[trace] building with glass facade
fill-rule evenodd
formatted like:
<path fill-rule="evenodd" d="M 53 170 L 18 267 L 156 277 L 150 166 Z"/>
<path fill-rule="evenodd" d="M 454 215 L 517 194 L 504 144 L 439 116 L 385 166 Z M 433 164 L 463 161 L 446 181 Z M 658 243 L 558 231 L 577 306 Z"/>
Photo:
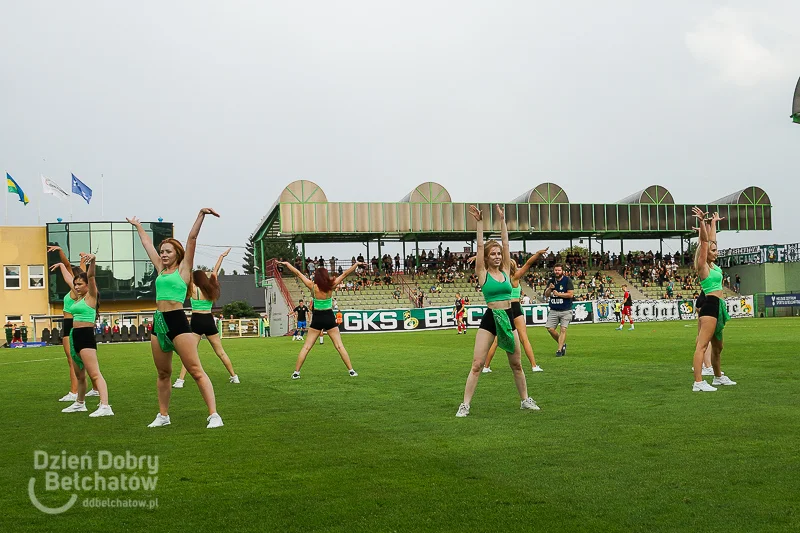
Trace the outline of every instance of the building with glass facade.
<path fill-rule="evenodd" d="M 96 272 L 96 281 L 103 303 L 126 301 L 145 301 L 155 303 L 155 289 L 154 282 L 157 275 L 138 236 L 135 228 L 127 222 L 69 222 L 46 224 L 47 244 L 60 246 L 73 265 L 78 265 L 81 252 L 93 253 L 97 257 Z M 150 222 L 141 224 L 150 236 L 156 248 L 165 238 L 173 237 L 173 224 L 165 222 Z M 61 303 L 69 288 L 60 275 L 50 275 L 48 282 L 48 300 L 53 304 Z M 59 261 L 58 251 L 50 253 L 46 263 L 51 265 Z"/>

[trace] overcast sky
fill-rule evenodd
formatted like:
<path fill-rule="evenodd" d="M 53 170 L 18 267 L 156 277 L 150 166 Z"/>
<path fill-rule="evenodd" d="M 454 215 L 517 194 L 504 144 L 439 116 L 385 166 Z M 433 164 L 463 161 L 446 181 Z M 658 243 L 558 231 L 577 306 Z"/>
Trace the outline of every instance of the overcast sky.
<path fill-rule="evenodd" d="M 789 120 L 791 96 L 800 72 L 800 1 L 675 1 L 664 4 L 638 1 L 508 2 L 469 1 L 143 2 L 0 1 L 0 169 L 13 175 L 33 200 L 28 207 L 9 199 L 9 223 L 35 225 L 43 173 L 68 188 L 71 171 L 95 190 L 91 206 L 75 201 L 74 220 L 122 220 L 127 216 L 173 221 L 182 240 L 201 206 L 215 207 L 223 218 L 207 220 L 200 237 L 202 245 L 242 245 L 286 185 L 299 177 L 317 182 L 331 201 L 398 201 L 422 181 L 439 181 L 456 201 L 508 201 L 545 180 L 563 185 L 572 202 L 614 202 L 653 183 L 668 187 L 678 203 L 709 202 L 749 185 L 761 185 L 772 198 L 774 231 L 721 234 L 720 247 L 797 241 L 799 127 Z M 47 196 L 41 200 L 42 223 L 69 217 L 69 205 Z M 204 247 L 196 262 L 212 264 L 217 252 Z M 101 173 L 105 176 L 105 217 L 101 217 Z M 240 253 L 234 253 L 228 272 L 238 266 Z M 332 248 L 308 248 L 329 256 Z"/>

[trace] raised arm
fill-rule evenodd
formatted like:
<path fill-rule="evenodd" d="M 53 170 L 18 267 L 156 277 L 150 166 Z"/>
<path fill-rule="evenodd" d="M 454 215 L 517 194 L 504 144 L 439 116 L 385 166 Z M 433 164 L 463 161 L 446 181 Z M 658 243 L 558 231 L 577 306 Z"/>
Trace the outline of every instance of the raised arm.
<path fill-rule="evenodd" d="M 229 247 L 226 251 L 221 254 L 216 263 L 213 270 L 213 274 L 217 277 L 224 259 L 229 253 L 232 250 Z"/>
<path fill-rule="evenodd" d="M 61 262 L 63 263 L 70 272 L 72 272 L 72 266 L 66 255 L 61 247 L 56 245 L 54 246 L 48 246 L 47 251 L 49 252 L 58 251 Z M 85 270 L 85 268 L 81 262 L 79 262 L 79 267 Z"/>
<path fill-rule="evenodd" d="M 360 266 L 365 266 L 366 263 L 357 262 L 350 267 L 335 279 L 333 283 L 333 287 L 337 286 Z"/>
<path fill-rule="evenodd" d="M 697 207 L 693 208 L 694 215 L 698 220 L 698 227 L 694 228 L 698 231 L 699 237 L 698 245 L 695 253 L 694 264 L 695 269 L 700 277 L 704 280 L 708 275 L 708 268 L 707 257 L 709 246 L 707 230 L 707 226 L 705 220 L 705 213 Z"/>
<path fill-rule="evenodd" d="M 69 286 L 71 291 L 74 285 L 74 277 L 71 268 L 68 269 L 64 263 L 56 263 L 50 266 L 50 271 L 53 272 L 59 268 L 65 281 Z"/>
<path fill-rule="evenodd" d="M 96 273 L 96 256 L 92 254 L 81 254 L 81 262 L 85 264 L 87 268 L 86 271 L 88 282 L 89 294 L 96 299 L 98 294 L 95 277 Z"/>
<path fill-rule="evenodd" d="M 520 280 L 525 274 L 533 265 L 537 261 L 545 254 L 546 254 L 549 249 L 549 247 L 538 251 L 529 258 L 523 266 L 518 268 L 513 277 L 515 280 Z"/>
<path fill-rule="evenodd" d="M 709 243 L 714 243 L 719 249 L 717 238 L 717 224 L 723 220 L 724 220 L 724 217 L 720 217 L 719 213 L 715 212 L 710 218 L 708 227 L 707 228 L 707 235 Z"/>
<path fill-rule="evenodd" d="M 143 246 L 157 273 L 161 270 L 162 263 L 158 252 L 155 248 L 151 239 L 142 226 L 140 221 L 136 216 L 131 218 L 126 218 L 126 220 L 136 228 L 138 235 Z"/>
<path fill-rule="evenodd" d="M 472 204 L 469 208 L 470 215 L 476 220 L 477 242 L 477 250 L 475 258 L 475 271 L 482 285 L 485 280 L 486 270 L 484 260 L 484 244 L 482 211 L 476 206 Z"/>
<path fill-rule="evenodd" d="M 185 256 L 180 266 L 181 276 L 185 279 L 191 276 L 194 263 L 194 257 L 197 243 L 197 239 L 203 222 L 206 215 L 220 216 L 212 208 L 204 208 L 200 210 L 187 238 L 185 249 Z"/>
<path fill-rule="evenodd" d="M 310 280 L 301 272 L 290 263 L 285 261 L 279 262 L 286 267 L 298 277 L 309 290 L 313 290 L 313 282 Z"/>
<path fill-rule="evenodd" d="M 507 224 L 504 215 L 504 209 L 500 204 L 496 204 L 496 211 L 501 223 L 502 260 L 502 269 L 507 272 L 510 271 L 510 265 L 511 261 L 509 240 Z"/>

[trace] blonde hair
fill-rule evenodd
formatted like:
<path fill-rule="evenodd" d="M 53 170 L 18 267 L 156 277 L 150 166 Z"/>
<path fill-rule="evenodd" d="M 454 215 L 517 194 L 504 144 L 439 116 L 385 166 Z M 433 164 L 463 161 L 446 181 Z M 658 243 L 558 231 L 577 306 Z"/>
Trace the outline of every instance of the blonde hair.
<path fill-rule="evenodd" d="M 493 248 L 497 247 L 502 249 L 502 245 L 495 240 L 488 240 L 484 245 L 484 265 L 488 265 L 490 253 Z"/>

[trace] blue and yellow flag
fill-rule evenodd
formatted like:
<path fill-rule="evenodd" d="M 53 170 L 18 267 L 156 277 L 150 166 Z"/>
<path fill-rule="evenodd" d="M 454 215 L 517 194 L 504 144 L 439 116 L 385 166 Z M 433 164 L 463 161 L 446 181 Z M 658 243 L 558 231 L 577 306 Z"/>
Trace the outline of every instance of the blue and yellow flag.
<path fill-rule="evenodd" d="M 23 202 L 26 206 L 29 202 L 29 200 L 27 196 L 13 178 L 7 172 L 7 184 L 9 193 L 17 194 L 19 197 L 19 201 Z"/>

